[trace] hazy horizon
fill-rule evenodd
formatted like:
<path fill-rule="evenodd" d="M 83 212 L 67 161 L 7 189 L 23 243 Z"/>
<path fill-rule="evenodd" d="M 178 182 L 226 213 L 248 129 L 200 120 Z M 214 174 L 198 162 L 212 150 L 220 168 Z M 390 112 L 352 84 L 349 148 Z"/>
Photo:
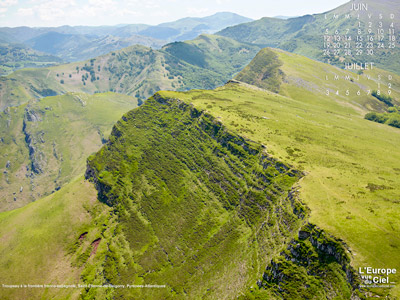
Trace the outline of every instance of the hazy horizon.
<path fill-rule="evenodd" d="M 182 0 L 150 0 L 144 3 L 137 0 L 124 1 L 116 0 L 0 0 L 0 27 L 17 27 L 21 26 L 38 27 L 55 27 L 67 25 L 72 26 L 113 26 L 123 24 L 142 24 L 155 25 L 188 17 L 203 17 L 212 15 L 219 12 L 232 12 L 253 19 L 259 19 L 263 17 L 288 16 L 298 16 L 326 12 L 348 2 L 347 0 L 335 0 L 328 2 L 323 2 L 316 0 L 305 1 L 300 4 L 295 0 L 284 0 L 279 2 L 268 0 L 264 1 L 254 0 L 243 1 L 231 0 L 210 0 L 186 2 Z"/>

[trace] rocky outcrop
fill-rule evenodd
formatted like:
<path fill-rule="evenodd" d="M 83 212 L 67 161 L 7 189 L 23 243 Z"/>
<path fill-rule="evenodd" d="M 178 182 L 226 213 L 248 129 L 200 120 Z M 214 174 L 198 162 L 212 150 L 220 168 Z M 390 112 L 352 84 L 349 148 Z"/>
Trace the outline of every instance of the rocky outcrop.
<path fill-rule="evenodd" d="M 328 256 L 334 257 L 337 262 L 341 265 L 342 269 L 346 274 L 348 282 L 355 288 L 357 287 L 359 283 L 357 274 L 355 270 L 351 267 L 350 262 L 350 258 L 346 252 L 347 245 L 341 240 L 327 234 L 323 230 L 312 224 L 308 224 L 308 225 L 304 227 L 310 233 L 309 239 L 312 245 L 320 252 Z M 304 237 L 306 235 L 304 233 L 300 236 Z M 302 233 L 303 232 L 308 232 L 303 229 Z"/>
<path fill-rule="evenodd" d="M 24 118 L 26 121 L 33 122 L 37 122 L 42 121 L 42 119 L 39 111 L 36 111 L 28 106 L 25 110 L 25 113 Z"/>
<path fill-rule="evenodd" d="M 98 196 L 99 200 L 110 206 L 114 205 L 113 204 L 113 198 L 108 195 L 110 195 L 111 187 L 103 182 L 103 181 L 99 180 L 99 175 L 97 171 L 94 167 L 89 164 L 87 164 L 87 166 L 85 174 L 85 179 L 89 180 L 93 182 L 98 192 Z"/>
<path fill-rule="evenodd" d="M 44 134 L 42 131 L 36 134 L 31 133 L 29 129 L 28 130 L 29 123 L 34 123 L 42 121 L 41 115 L 43 112 L 33 110 L 33 109 L 28 106 L 25 111 L 22 130 L 25 136 L 25 141 L 28 147 L 29 151 L 29 156 L 31 161 L 31 165 L 32 173 L 39 174 L 43 173 L 44 169 L 47 164 L 45 155 L 38 147 L 38 143 L 45 143 Z"/>
<path fill-rule="evenodd" d="M 272 260 L 267 267 L 263 276 L 263 280 L 258 282 L 260 287 L 272 287 L 279 294 L 286 295 L 295 288 L 300 291 L 303 287 L 305 291 L 312 286 L 314 290 L 313 294 L 315 295 L 317 291 L 327 299 L 332 299 L 338 296 L 350 299 L 341 294 L 344 290 L 348 290 L 348 294 L 353 294 L 358 288 L 360 282 L 356 272 L 350 264 L 350 258 L 346 250 L 347 246 L 340 240 L 328 234 L 323 230 L 312 224 L 307 224 L 298 232 L 298 238 L 292 240 L 280 256 Z M 298 284 L 293 284 L 296 280 Z"/>

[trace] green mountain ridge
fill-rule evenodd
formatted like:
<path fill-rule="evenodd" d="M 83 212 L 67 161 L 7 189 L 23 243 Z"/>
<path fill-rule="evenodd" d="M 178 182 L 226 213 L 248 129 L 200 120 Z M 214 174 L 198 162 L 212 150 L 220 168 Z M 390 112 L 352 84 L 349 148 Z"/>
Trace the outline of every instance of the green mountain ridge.
<path fill-rule="evenodd" d="M 314 60 L 303 57 L 297 54 L 293 54 L 277 49 L 263 48 L 256 56 L 234 79 L 239 81 L 281 94 L 294 99 L 301 99 L 306 97 L 307 92 L 309 98 L 313 97 L 317 98 L 326 96 L 326 92 L 329 91 L 329 96 L 344 105 L 351 106 L 355 109 L 361 112 L 376 111 L 384 112 L 389 110 L 391 106 L 400 104 L 400 76 L 380 69 L 367 70 L 361 75 L 332 66 L 316 63 Z M 393 103 L 390 105 L 378 99 L 373 93 L 379 88 L 381 95 L 386 95 L 390 89 L 391 96 Z M 325 80 L 327 75 L 330 80 Z"/>
<path fill-rule="evenodd" d="M 394 266 L 398 267 L 396 263 L 399 226 L 396 220 L 398 212 L 397 200 L 400 194 L 398 187 L 397 150 L 400 133 L 398 129 L 364 120 L 364 116 L 369 110 L 387 111 L 391 108 L 366 92 L 376 85 L 377 74 L 386 71 L 378 70 L 370 70 L 357 79 L 358 75 L 329 65 L 320 63 L 296 54 L 274 49 L 263 49 L 249 65 L 236 78 L 257 78 L 252 83 L 262 87 L 257 87 L 234 80 L 227 85 L 212 91 L 191 91 L 184 94 L 169 92 L 168 96 L 172 98 L 185 99 L 200 109 L 204 109 L 217 116 L 228 128 L 236 130 L 248 138 L 267 145 L 269 152 L 275 157 L 293 165 L 308 173 L 300 182 L 299 198 L 311 209 L 310 221 L 345 241 L 349 246 L 352 253 L 351 264 L 357 269 L 366 265 Z M 283 275 L 293 271 L 301 277 L 289 276 L 285 284 L 277 286 L 285 290 L 300 291 L 305 287 L 296 285 L 292 282 L 306 282 L 300 269 L 295 272 L 296 265 L 283 263 L 277 270 L 283 270 Z M 372 292 L 382 296 L 390 293 L 395 297 L 400 293 L 397 286 L 392 290 L 374 288 Z M 337 95 L 333 92 L 328 97 L 325 93 L 327 88 L 333 90 L 338 89 L 352 91 L 348 97 L 343 93 Z M 272 93 L 264 89 L 268 81 L 279 83 L 273 86 L 280 94 Z M 393 75 L 395 86 L 393 99 L 398 99 L 399 85 L 399 76 Z M 323 74 L 338 74 L 342 80 L 327 82 Z M 309 245 L 302 246 L 302 242 L 296 241 L 300 248 L 311 249 Z M 345 79 L 346 75 L 353 76 L 353 82 Z M 272 62 L 270 70 L 264 63 Z M 266 82 L 261 82 L 266 72 Z M 362 92 L 361 96 L 357 95 L 358 89 Z M 281 254 L 285 261 L 286 254 Z M 301 293 L 305 298 L 310 297 Z"/>

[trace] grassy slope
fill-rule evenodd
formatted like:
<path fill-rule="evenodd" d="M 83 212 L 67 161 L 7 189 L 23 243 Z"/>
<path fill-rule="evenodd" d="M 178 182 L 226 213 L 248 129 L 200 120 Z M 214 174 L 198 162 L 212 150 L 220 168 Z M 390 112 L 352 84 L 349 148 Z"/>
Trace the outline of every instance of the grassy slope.
<path fill-rule="evenodd" d="M 77 242 L 81 233 L 88 232 L 86 239 L 82 243 L 83 245 L 91 242 L 99 233 L 98 219 L 106 220 L 109 208 L 97 201 L 97 193 L 92 184 L 85 182 L 82 177 L 74 180 L 63 189 L 45 198 L 41 199 L 22 208 L 8 212 L 0 213 L 0 279 L 3 284 L 76 284 L 80 282 L 81 265 L 71 264 L 76 258 L 73 253 L 69 253 L 68 249 Z M 26 288 L 10 289 L 0 287 L 0 299 L 54 299 L 66 299 L 71 296 L 76 300 L 79 296 L 79 289 L 56 289 Z M 95 258 L 91 257 L 88 262 L 89 265 Z M 98 252 L 103 251 L 100 243 Z"/>
<path fill-rule="evenodd" d="M 327 70 L 334 72 L 343 72 L 328 65 L 321 64 L 299 56 L 282 52 L 275 52 L 283 62 L 282 69 L 290 81 L 281 85 L 280 92 L 291 98 L 254 88 L 232 83 L 212 91 L 193 91 L 183 94 L 169 92 L 168 97 L 185 98 L 197 107 L 208 110 L 230 128 L 237 130 L 250 139 L 267 145 L 269 153 L 306 171 L 308 175 L 301 182 L 301 197 L 311 209 L 311 221 L 346 241 L 353 251 L 354 266 L 368 266 L 400 268 L 398 259 L 400 243 L 399 237 L 400 225 L 397 217 L 400 213 L 399 200 L 399 162 L 400 131 L 396 128 L 367 121 L 363 117 L 369 106 L 375 105 L 379 108 L 381 103 L 368 97 L 347 97 L 323 96 L 323 89 L 312 89 L 313 80 L 319 80 L 318 73 Z M 363 84 L 367 88 L 368 80 L 363 79 Z"/>
<path fill-rule="evenodd" d="M 191 42 L 168 45 L 163 49 L 157 50 L 142 46 L 133 46 L 117 51 L 83 62 L 78 62 L 49 68 L 20 70 L 6 77 L 0 78 L 0 109 L 9 106 L 14 106 L 25 102 L 32 97 L 40 97 L 64 93 L 68 91 L 92 93 L 112 91 L 131 95 L 144 100 L 159 90 L 185 90 L 195 88 L 210 89 L 223 84 L 248 63 L 259 50 L 258 46 L 242 44 L 230 39 L 209 35 L 205 35 Z M 200 51 L 205 65 L 191 64 Z M 187 47 L 191 47 L 195 51 L 186 56 L 186 61 L 179 56 Z M 82 76 L 86 78 L 83 83 Z M 95 80 L 91 81 L 92 75 Z"/>
<path fill-rule="evenodd" d="M 163 50 L 193 65 L 211 70 L 217 73 L 223 74 L 225 78 L 231 77 L 243 69 L 243 67 L 251 60 L 249 60 L 244 64 L 243 56 L 247 59 L 252 58 L 259 50 L 259 46 L 244 43 L 240 43 L 234 40 L 223 38 L 219 36 L 202 34 L 194 40 L 169 44 L 162 48 Z"/>
<path fill-rule="evenodd" d="M 114 123 L 121 117 L 124 112 L 136 107 L 137 101 L 132 97 L 113 93 L 97 94 L 92 96 L 82 93 L 70 93 L 65 95 L 44 98 L 39 101 L 32 101 L 28 104 L 9 109 L 0 114 L 0 136 L 1 140 L 0 157 L 0 204 L 1 210 L 7 210 L 22 206 L 52 191 L 68 182 L 73 178 L 83 172 L 86 157 L 97 150 L 102 144 L 102 140 L 107 138 Z M 31 137 L 33 146 L 36 152 L 35 156 L 30 155 L 26 139 L 28 135 Z M 32 170 L 32 161 L 37 161 L 42 170 L 39 174 Z M 33 115 L 41 121 L 35 122 L 31 116 L 29 120 L 28 114 Z"/>

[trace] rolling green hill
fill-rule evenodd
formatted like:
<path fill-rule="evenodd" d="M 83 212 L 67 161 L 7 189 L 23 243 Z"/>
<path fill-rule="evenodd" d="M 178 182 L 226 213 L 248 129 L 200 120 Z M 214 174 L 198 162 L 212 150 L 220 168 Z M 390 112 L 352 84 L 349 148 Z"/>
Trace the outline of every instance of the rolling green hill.
<path fill-rule="evenodd" d="M 194 40 L 183 43 L 170 44 L 159 50 L 137 45 L 107 54 L 87 61 L 74 63 L 48 68 L 20 70 L 6 77 L 0 77 L 0 109 L 21 104 L 32 98 L 37 98 L 69 92 L 80 92 L 91 93 L 112 91 L 134 96 L 143 101 L 159 90 L 185 90 L 196 88 L 211 89 L 223 84 L 244 67 L 255 55 L 260 50 L 257 46 L 240 43 L 230 39 L 211 35 L 203 35 Z M 181 56 L 188 48 L 192 49 L 185 56 Z"/>
<path fill-rule="evenodd" d="M 62 63 L 62 59 L 51 55 L 36 51 L 24 45 L 20 44 L 0 43 L 0 76 L 8 75 L 9 74 L 16 70 L 24 68 L 42 67 L 46 67 Z"/>
<path fill-rule="evenodd" d="M 172 43 L 164 46 L 162 50 L 177 58 L 197 67 L 203 68 L 221 74 L 226 78 L 229 76 L 233 76 L 242 70 L 244 66 L 250 61 L 259 50 L 257 46 L 237 42 L 233 40 L 219 37 L 214 35 L 200 35 L 200 36 L 190 41 Z M 244 65 L 244 62 L 251 57 L 251 59 Z"/>
<path fill-rule="evenodd" d="M 0 114 L 0 211 L 8 210 L 23 206 L 56 190 L 84 171 L 85 158 L 98 149 L 107 138 L 113 125 L 121 116 L 125 112 L 137 106 L 137 100 L 129 96 L 111 93 L 91 95 L 80 93 L 69 93 L 65 95 L 44 98 L 39 101 L 33 101 L 17 107 L 9 108 Z"/>
<path fill-rule="evenodd" d="M 303 55 L 321 61 L 336 65 L 344 68 L 344 62 L 373 62 L 380 68 L 400 74 L 400 64 L 398 59 L 400 52 L 399 47 L 389 48 L 388 31 L 392 22 L 390 14 L 400 15 L 400 5 L 398 1 L 390 0 L 381 1 L 377 0 L 369 0 L 365 1 L 358 0 L 350 2 L 324 14 L 309 15 L 285 20 L 273 18 L 263 18 L 259 20 L 226 28 L 216 34 L 232 38 L 238 41 L 278 48 Z M 329 55 L 324 54 L 324 35 L 329 36 L 333 42 L 335 35 L 341 37 L 341 52 L 333 53 L 333 43 Z M 381 20 L 384 31 L 384 48 L 378 48 L 378 37 L 377 30 Z M 367 3 L 369 11 L 350 12 L 351 4 L 360 4 Z M 375 50 L 371 56 L 367 51 L 369 46 L 366 42 L 369 35 L 367 30 L 370 28 Z M 356 52 L 362 48 L 357 48 L 356 39 L 357 31 L 361 27 L 363 39 L 362 53 Z M 351 46 L 352 51 L 350 55 L 345 54 L 346 47 L 343 39 L 352 35 Z M 397 42 L 400 37 L 399 32 L 400 26 L 398 22 L 394 22 L 394 35 Z M 352 18 L 346 18 L 345 14 L 350 14 Z M 334 18 L 335 13 L 339 18 Z M 382 19 L 378 16 L 382 13 Z"/>

